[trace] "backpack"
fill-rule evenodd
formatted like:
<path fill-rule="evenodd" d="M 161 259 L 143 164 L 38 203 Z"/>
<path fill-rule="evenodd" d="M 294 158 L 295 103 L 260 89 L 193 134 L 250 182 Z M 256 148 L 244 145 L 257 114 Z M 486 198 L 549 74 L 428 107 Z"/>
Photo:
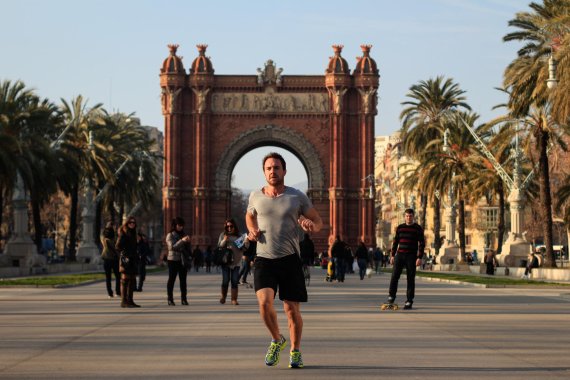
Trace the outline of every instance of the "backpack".
<path fill-rule="evenodd" d="M 218 247 L 214 250 L 213 257 L 213 261 L 214 265 L 231 265 L 233 261 L 233 254 L 232 250 L 225 247 Z"/>

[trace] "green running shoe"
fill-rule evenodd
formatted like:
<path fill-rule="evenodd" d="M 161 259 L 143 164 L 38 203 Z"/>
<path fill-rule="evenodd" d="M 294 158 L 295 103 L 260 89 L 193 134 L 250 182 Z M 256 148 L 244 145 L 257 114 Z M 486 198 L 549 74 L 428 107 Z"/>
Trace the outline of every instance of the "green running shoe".
<path fill-rule="evenodd" d="M 267 351 L 265 358 L 265 364 L 268 366 L 273 366 L 277 365 L 279 361 L 280 353 L 285 346 L 287 342 L 285 338 L 281 335 L 280 341 L 276 342 L 272 341 Z"/>
<path fill-rule="evenodd" d="M 303 368 L 303 364 L 301 352 L 297 351 L 291 351 L 290 353 L 290 357 L 289 368 Z"/>

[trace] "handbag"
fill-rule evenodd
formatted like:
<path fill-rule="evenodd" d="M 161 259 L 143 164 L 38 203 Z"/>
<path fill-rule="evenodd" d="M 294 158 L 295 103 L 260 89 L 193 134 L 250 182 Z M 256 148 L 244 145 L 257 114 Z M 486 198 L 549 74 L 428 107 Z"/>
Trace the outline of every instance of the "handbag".
<path fill-rule="evenodd" d="M 119 268 L 121 273 L 129 273 L 134 271 L 134 261 L 125 254 L 125 252 L 121 252 L 119 258 L 120 264 L 120 268 Z"/>
<path fill-rule="evenodd" d="M 187 249 L 185 249 L 181 254 L 181 263 L 183 267 L 190 269 L 191 267 L 192 260 L 190 255 Z"/>
<path fill-rule="evenodd" d="M 233 262 L 233 252 L 232 250 L 225 247 L 217 247 L 214 252 L 214 254 L 213 261 L 215 265 L 231 265 Z"/>

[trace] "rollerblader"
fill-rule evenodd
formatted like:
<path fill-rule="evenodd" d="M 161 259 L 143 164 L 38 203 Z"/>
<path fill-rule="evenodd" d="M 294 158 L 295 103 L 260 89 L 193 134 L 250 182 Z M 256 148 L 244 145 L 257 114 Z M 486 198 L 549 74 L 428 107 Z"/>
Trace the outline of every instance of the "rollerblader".
<path fill-rule="evenodd" d="M 406 209 L 404 214 L 405 218 L 405 223 L 401 224 L 397 227 L 390 255 L 390 264 L 393 265 L 393 270 L 389 290 L 389 296 L 385 304 L 381 305 L 382 310 L 390 309 L 397 310 L 399 306 L 394 303 L 396 296 L 399 278 L 404 268 L 406 269 L 407 277 L 407 299 L 403 309 L 411 309 L 413 303 L 415 292 L 415 281 L 416 267 L 421 265 L 421 260 L 424 254 L 425 240 L 423 228 L 414 222 L 414 209 Z"/>

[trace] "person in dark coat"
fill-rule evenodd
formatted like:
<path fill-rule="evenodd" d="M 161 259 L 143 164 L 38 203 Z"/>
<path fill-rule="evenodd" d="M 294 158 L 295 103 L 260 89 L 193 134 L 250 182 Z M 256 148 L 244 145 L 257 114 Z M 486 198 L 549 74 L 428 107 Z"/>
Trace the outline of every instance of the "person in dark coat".
<path fill-rule="evenodd" d="M 490 275 L 494 275 L 497 264 L 496 254 L 494 250 L 490 250 L 485 254 L 484 258 L 484 262 L 486 265 L 486 274 Z"/>
<path fill-rule="evenodd" d="M 141 307 L 134 302 L 133 297 L 139 266 L 139 257 L 137 247 L 137 242 L 136 221 L 133 217 L 129 217 L 125 223 L 120 228 L 116 247 L 120 254 L 120 259 L 121 287 L 121 307 Z"/>
<path fill-rule="evenodd" d="M 357 249 L 355 254 L 357 261 L 357 262 L 359 269 L 359 275 L 361 280 L 363 280 L 365 276 L 367 267 L 369 262 L 368 251 L 364 242 L 360 240 L 360 242 Z"/>
<path fill-rule="evenodd" d="M 166 242 L 168 251 L 167 255 L 167 259 L 169 275 L 167 285 L 168 306 L 175 306 L 173 295 L 174 284 L 178 275 L 180 283 L 181 301 L 181 305 L 188 305 L 187 296 L 187 275 L 190 264 L 191 256 L 190 258 L 191 249 L 190 236 L 184 232 L 184 219 L 180 217 L 176 217 L 172 221 L 170 233 L 166 237 Z"/>
<path fill-rule="evenodd" d="M 115 248 L 116 240 L 115 242 L 116 236 L 114 229 L 113 224 L 110 220 L 106 225 L 102 232 L 101 237 L 102 250 L 101 257 L 103 260 L 106 279 L 106 286 L 109 298 L 120 295 L 120 284 L 121 282 L 119 268 L 119 255 Z M 112 284 L 112 273 L 115 277 L 115 294 L 113 293 Z"/>
<path fill-rule="evenodd" d="M 135 289 L 137 291 L 142 292 L 144 282 L 146 278 L 146 266 L 148 262 L 151 252 L 150 246 L 147 238 L 145 234 L 139 232 L 138 237 L 138 241 L 137 246 L 140 260 L 139 263 L 139 280 Z"/>

